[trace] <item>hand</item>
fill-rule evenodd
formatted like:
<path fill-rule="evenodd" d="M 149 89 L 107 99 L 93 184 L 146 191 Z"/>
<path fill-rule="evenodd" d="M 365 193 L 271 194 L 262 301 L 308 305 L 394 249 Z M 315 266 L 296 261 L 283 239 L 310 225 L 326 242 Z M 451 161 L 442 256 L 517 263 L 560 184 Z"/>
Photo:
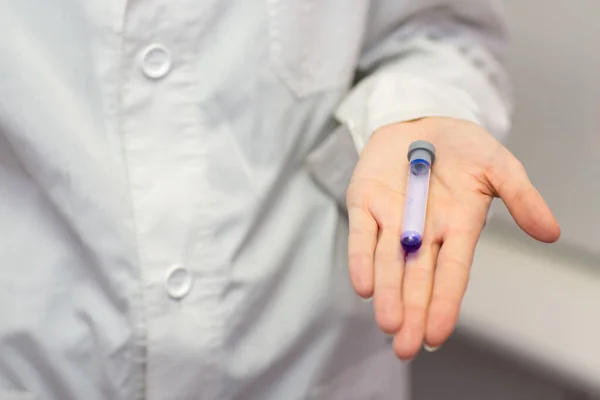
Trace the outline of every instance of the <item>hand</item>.
<path fill-rule="evenodd" d="M 384 332 L 395 335 L 394 350 L 401 359 L 413 359 L 424 343 L 433 348 L 441 345 L 454 329 L 467 285 L 475 248 L 484 225 L 487 212 L 493 198 L 500 197 L 519 226 L 532 237 L 543 242 L 555 242 L 560 236 L 559 226 L 541 196 L 531 184 L 521 163 L 501 144 L 477 125 L 464 121 L 445 118 L 426 118 L 416 121 L 385 126 L 373 134 L 362 153 L 347 192 L 347 203 L 350 222 L 349 249 L 349 269 L 354 288 L 361 297 L 373 299 L 377 323 Z M 400 242 L 402 219 L 408 170 L 407 149 L 414 140 L 428 140 L 436 146 L 436 158 L 432 170 L 426 221 L 422 247 L 405 259 Z"/>

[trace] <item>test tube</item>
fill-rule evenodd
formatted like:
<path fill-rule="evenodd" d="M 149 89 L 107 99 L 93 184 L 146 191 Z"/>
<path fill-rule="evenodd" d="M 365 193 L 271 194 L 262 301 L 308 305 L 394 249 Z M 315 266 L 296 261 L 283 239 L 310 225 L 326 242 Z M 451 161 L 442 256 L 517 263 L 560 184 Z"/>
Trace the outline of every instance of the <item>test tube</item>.
<path fill-rule="evenodd" d="M 409 148 L 408 152 L 409 170 L 403 221 L 403 228 L 401 236 L 401 245 L 406 253 L 410 253 L 416 251 L 421 247 L 424 231 L 430 179 L 431 167 L 435 159 L 435 147 L 429 142 L 421 140 L 412 143 Z"/>

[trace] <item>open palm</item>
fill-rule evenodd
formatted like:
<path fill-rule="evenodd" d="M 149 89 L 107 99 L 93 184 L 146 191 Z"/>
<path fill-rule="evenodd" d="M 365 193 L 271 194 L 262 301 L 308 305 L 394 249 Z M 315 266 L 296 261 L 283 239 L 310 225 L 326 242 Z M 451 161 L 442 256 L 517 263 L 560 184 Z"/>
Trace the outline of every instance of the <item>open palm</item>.
<path fill-rule="evenodd" d="M 413 358 L 424 343 L 433 347 L 442 344 L 453 331 L 467 285 L 475 248 L 484 225 L 487 212 L 493 198 L 500 197 L 519 226 L 535 239 L 545 242 L 557 241 L 560 229 L 545 202 L 529 181 L 522 165 L 507 149 L 481 128 L 468 122 L 444 118 L 428 118 L 417 121 L 386 126 L 375 132 L 362 153 L 347 192 L 347 204 L 350 221 L 349 254 L 350 275 L 357 294 L 367 298 L 373 296 L 377 322 L 384 332 L 395 335 L 394 350 L 401 359 Z M 436 158 L 432 171 L 423 244 L 417 252 L 405 258 L 400 241 L 408 168 L 407 149 L 414 140 L 427 140 L 436 146 Z"/>

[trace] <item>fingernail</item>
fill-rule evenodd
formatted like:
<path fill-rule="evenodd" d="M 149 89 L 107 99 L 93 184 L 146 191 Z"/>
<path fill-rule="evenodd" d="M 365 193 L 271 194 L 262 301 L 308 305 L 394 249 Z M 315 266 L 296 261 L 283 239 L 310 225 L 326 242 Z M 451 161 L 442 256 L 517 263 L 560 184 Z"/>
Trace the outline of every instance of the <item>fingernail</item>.
<path fill-rule="evenodd" d="M 361 297 L 362 301 L 366 303 L 370 303 L 372 301 L 372 297 L 365 298 Z"/>
<path fill-rule="evenodd" d="M 423 347 L 427 352 L 431 352 L 431 353 L 436 351 L 440 349 L 441 346 L 437 346 L 435 347 L 429 346 L 426 344 L 424 344 Z"/>

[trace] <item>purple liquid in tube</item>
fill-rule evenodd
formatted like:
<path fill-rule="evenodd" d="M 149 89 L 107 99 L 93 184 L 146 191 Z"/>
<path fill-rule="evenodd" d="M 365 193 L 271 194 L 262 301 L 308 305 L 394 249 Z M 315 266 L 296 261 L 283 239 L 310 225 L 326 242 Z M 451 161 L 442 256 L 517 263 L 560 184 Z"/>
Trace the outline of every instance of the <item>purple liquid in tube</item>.
<path fill-rule="evenodd" d="M 406 254 L 415 252 L 421 247 L 425 225 L 426 213 L 431 170 L 431 165 L 435 156 L 435 151 L 434 146 L 427 142 L 420 141 L 412 144 L 409 153 L 410 164 L 403 221 L 403 226 L 401 238 L 401 244 Z"/>

